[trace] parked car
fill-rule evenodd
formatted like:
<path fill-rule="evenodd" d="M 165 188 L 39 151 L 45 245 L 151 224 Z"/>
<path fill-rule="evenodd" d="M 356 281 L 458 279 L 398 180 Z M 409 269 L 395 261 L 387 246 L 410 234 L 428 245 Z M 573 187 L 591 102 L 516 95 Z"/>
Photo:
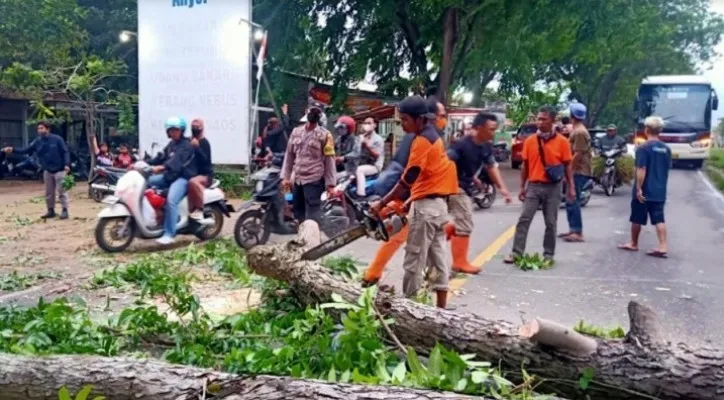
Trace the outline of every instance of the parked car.
<path fill-rule="evenodd" d="M 534 123 L 527 123 L 520 126 L 513 139 L 513 143 L 511 149 L 511 167 L 514 169 L 518 169 L 522 163 L 522 157 L 523 141 L 531 135 L 536 133 L 537 129 L 537 125 Z"/>

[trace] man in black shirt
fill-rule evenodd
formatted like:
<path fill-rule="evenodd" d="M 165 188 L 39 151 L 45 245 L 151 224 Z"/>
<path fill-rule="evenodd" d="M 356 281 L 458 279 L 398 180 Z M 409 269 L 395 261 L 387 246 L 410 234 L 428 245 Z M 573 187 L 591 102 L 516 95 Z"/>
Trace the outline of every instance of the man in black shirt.
<path fill-rule="evenodd" d="M 50 124 L 46 122 L 40 122 L 37 126 L 37 131 L 38 137 L 29 144 L 26 148 L 18 149 L 8 147 L 2 150 L 8 154 L 14 153 L 19 154 L 36 154 L 40 164 L 44 171 L 43 179 L 44 177 L 47 212 L 42 218 L 47 219 L 55 218 L 55 193 L 57 192 L 61 203 L 62 209 L 60 219 L 68 219 L 68 209 L 69 197 L 63 186 L 63 182 L 67 173 L 70 171 L 70 157 L 66 142 L 59 136 L 50 132 Z"/>
<path fill-rule="evenodd" d="M 191 145 L 194 149 L 196 165 L 198 174 L 189 181 L 188 192 L 189 205 L 191 213 L 190 216 L 198 220 L 203 224 L 213 224 L 214 220 L 209 220 L 204 213 L 204 206 L 203 195 L 204 189 L 210 185 L 213 179 L 213 169 L 210 144 L 204 134 L 204 122 L 200 119 L 196 119 L 192 121 L 192 134 Z"/>
<path fill-rule="evenodd" d="M 511 197 L 502 179 L 493 154 L 492 142 L 498 125 L 496 116 L 490 113 L 480 112 L 474 119 L 473 124 L 474 134 L 467 135 L 451 144 L 447 156 L 456 163 L 460 193 L 449 198 L 449 210 L 453 218 L 454 232 L 451 238 L 451 247 L 453 258 L 453 271 L 477 275 L 482 268 L 470 264 L 467 258 L 469 247 L 470 236 L 473 230 L 472 211 L 472 203 L 471 199 L 475 186 L 482 187 L 481 183 L 477 177 L 482 168 L 487 168 L 492 181 L 499 189 L 507 203 L 511 203 Z"/>

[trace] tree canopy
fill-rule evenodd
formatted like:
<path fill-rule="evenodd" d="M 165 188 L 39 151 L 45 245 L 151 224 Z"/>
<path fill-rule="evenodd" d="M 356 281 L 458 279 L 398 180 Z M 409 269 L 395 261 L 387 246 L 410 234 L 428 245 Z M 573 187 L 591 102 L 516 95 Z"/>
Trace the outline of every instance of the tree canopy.
<path fill-rule="evenodd" d="M 582 102 L 589 107 L 591 124 L 603 120 L 624 125 L 631 120 L 631 101 L 641 77 L 654 74 L 693 73 L 712 59 L 724 29 L 722 17 L 709 12 L 709 0 L 613 0 L 602 2 L 583 0 L 289 0 L 254 0 L 253 19 L 269 30 L 269 61 L 272 85 L 278 91 L 284 91 L 283 79 L 272 71 L 285 70 L 334 82 L 333 98 L 342 105 L 349 84 L 369 78 L 377 84 L 380 95 L 403 96 L 410 92 L 436 93 L 448 103 L 461 89 L 473 93 L 474 104 L 479 104 L 490 83 L 497 81 L 499 94 L 511 101 L 538 98 L 541 81 L 571 89 L 568 99 Z M 88 57 L 125 64 L 130 77 L 138 75 L 136 43 L 119 43 L 118 34 L 124 30 L 136 31 L 138 0 L 0 0 L 0 70 L 5 71 L 15 62 L 44 73 L 71 66 Z M 126 92 L 136 92 L 136 81 L 131 77 L 108 81 L 111 88 Z"/>

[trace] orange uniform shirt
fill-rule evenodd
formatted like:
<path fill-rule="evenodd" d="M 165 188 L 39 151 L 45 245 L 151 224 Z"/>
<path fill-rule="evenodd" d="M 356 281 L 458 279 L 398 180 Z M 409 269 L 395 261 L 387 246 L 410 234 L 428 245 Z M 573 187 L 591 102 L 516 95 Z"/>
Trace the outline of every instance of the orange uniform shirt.
<path fill-rule="evenodd" d="M 545 172 L 545 168 L 540 158 L 540 154 L 538 144 L 538 134 L 532 134 L 524 141 L 522 153 L 522 159 L 527 162 L 528 174 L 528 182 L 545 183 L 549 182 Z M 556 134 L 552 139 L 542 141 L 545 160 L 548 166 L 565 163 L 569 163 L 572 159 L 572 154 L 569 142 L 562 134 Z"/>
<path fill-rule="evenodd" d="M 400 181 L 410 188 L 410 200 L 415 200 L 431 196 L 445 196 L 457 194 L 459 190 L 458 186 L 456 166 L 447 156 L 442 139 L 432 125 L 427 124 L 422 133 L 413 139 L 407 166 Z"/>

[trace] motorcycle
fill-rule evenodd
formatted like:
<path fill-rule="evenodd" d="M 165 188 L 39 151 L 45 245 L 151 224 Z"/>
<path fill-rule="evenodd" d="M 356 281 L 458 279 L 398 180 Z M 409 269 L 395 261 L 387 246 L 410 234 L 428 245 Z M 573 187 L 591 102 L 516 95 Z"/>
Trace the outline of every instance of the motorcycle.
<path fill-rule="evenodd" d="M 500 140 L 493 145 L 493 152 L 496 162 L 503 162 L 507 161 L 510 157 L 510 151 L 508 148 L 508 142 L 504 140 Z"/>
<path fill-rule="evenodd" d="M 3 152 L 0 152 L 0 179 L 9 177 L 33 180 L 38 180 L 42 179 L 43 171 L 36 156 L 31 156 L 16 154 L 7 154 Z"/>
<path fill-rule="evenodd" d="M 136 237 L 143 239 L 154 239 L 163 236 L 163 208 L 166 201 L 165 192 L 148 187 L 147 177 L 151 175 L 151 169 L 144 161 L 135 163 L 133 170 L 129 171 L 119 179 L 114 195 L 105 197 L 102 201 L 108 206 L 100 212 L 95 230 L 95 240 L 99 247 L 105 251 L 111 253 L 125 251 Z M 178 206 L 179 218 L 177 228 L 178 234 L 192 234 L 202 240 L 210 240 L 219 235 L 223 227 L 224 217 L 230 217 L 230 213 L 234 211 L 232 206 L 227 204 L 224 193 L 219 187 L 219 183 L 216 179 L 204 192 L 204 213 L 214 220 L 214 224 L 206 225 L 189 216 L 188 200 L 185 196 Z"/>
<path fill-rule="evenodd" d="M 487 168 L 483 167 L 478 175 L 478 179 L 483 183 L 483 187 L 481 188 L 474 184 L 471 194 L 471 197 L 474 203 L 481 209 L 487 209 L 491 207 L 495 201 L 497 196 L 497 190 L 488 173 Z"/>
<path fill-rule="evenodd" d="M 594 186 L 594 181 L 590 178 L 584 185 L 581 191 L 580 207 L 586 207 L 590 200 L 592 196 L 592 190 Z M 560 208 L 565 208 L 567 201 L 567 182 L 564 180 L 561 186 L 562 189 L 561 202 Z"/>
<path fill-rule="evenodd" d="M 255 246 L 267 243 L 271 233 L 292 234 L 296 232 L 297 224 L 293 215 L 292 204 L 293 198 L 291 193 L 281 194 L 281 168 L 275 164 L 261 169 L 250 175 L 254 188 L 252 199 L 241 206 L 240 213 L 234 227 L 234 237 L 237 244 L 247 250 Z"/>
<path fill-rule="evenodd" d="M 120 179 L 127 171 L 126 169 L 104 166 L 96 166 L 88 183 L 89 187 L 89 197 L 97 202 L 101 202 L 107 195 L 111 195 L 115 192 L 117 183 Z"/>
<path fill-rule="evenodd" d="M 605 167 L 604 172 L 599 181 L 602 188 L 607 196 L 612 196 L 615 192 L 615 190 L 623 185 L 618 175 L 616 168 L 616 160 L 622 153 L 622 149 L 617 148 L 600 152 L 605 161 Z"/>
<path fill-rule="evenodd" d="M 288 234 L 295 234 L 298 226 L 292 210 L 293 194 L 289 193 L 281 194 L 281 179 L 279 166 L 283 160 L 283 154 L 278 159 L 276 155 L 272 166 L 264 168 L 254 173 L 251 177 L 254 187 L 254 192 L 251 200 L 242 205 L 240 214 L 235 224 L 234 231 L 234 236 L 238 245 L 247 250 L 259 245 L 267 243 L 271 233 Z M 320 224 L 320 230 L 329 237 L 335 236 L 343 230 L 348 228 L 355 219 L 347 198 L 344 194 L 352 190 L 350 183 L 354 182 L 352 178 L 340 177 L 333 196 L 323 193 L 321 197 L 322 202 Z M 367 183 L 368 193 L 372 191 L 374 180 L 370 179 Z"/>

